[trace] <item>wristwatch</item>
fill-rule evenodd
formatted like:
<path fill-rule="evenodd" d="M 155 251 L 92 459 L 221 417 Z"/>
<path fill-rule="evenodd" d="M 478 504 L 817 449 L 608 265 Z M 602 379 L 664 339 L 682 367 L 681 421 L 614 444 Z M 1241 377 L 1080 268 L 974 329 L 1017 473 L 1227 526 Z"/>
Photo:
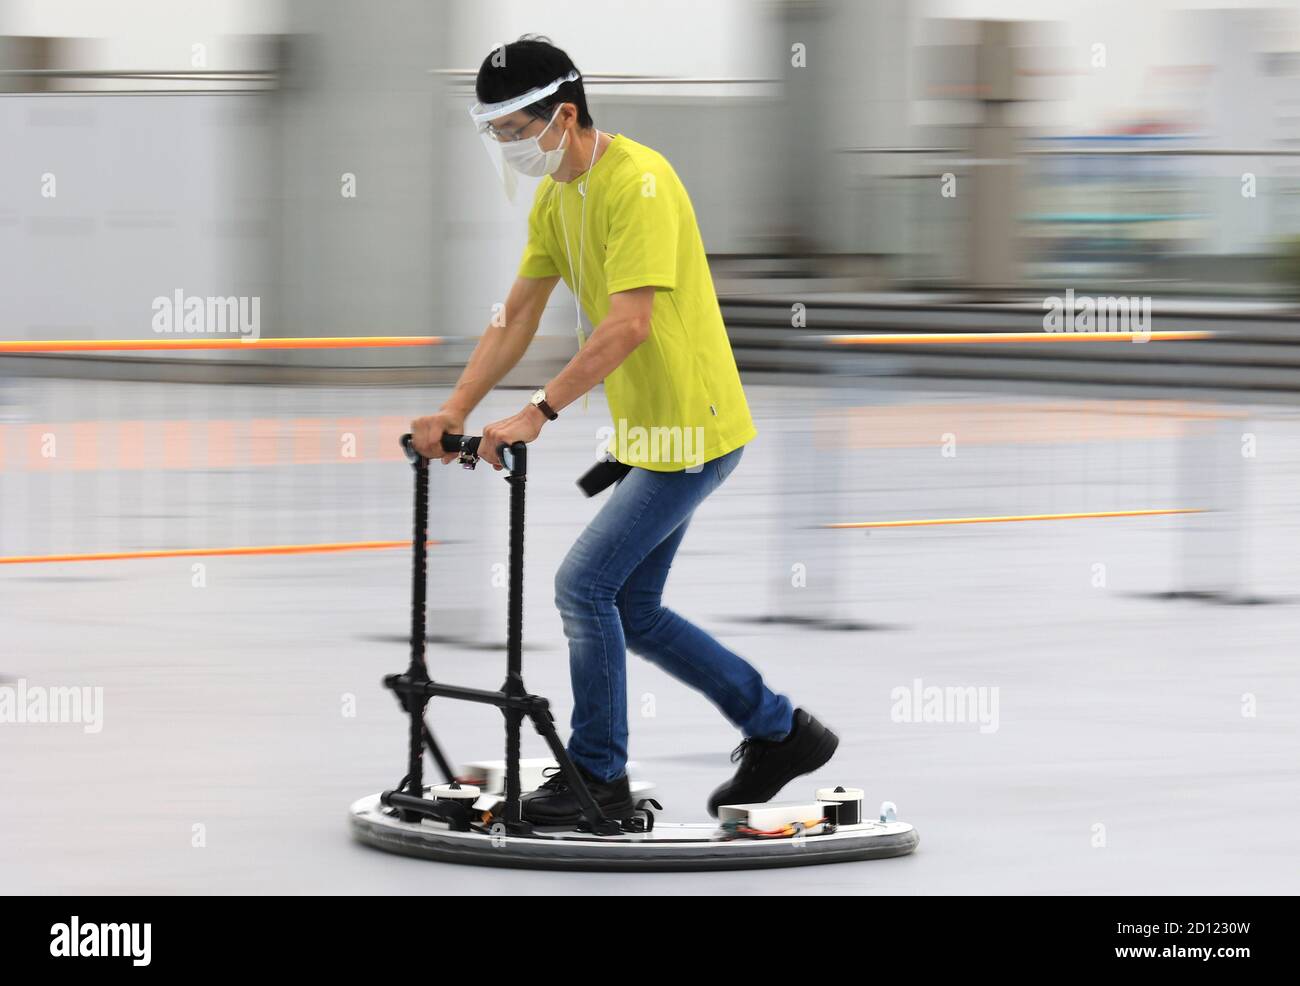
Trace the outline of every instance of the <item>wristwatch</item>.
<path fill-rule="evenodd" d="M 549 420 L 554 420 L 559 416 L 547 402 L 544 387 L 531 394 L 530 403 L 538 407 Z"/>

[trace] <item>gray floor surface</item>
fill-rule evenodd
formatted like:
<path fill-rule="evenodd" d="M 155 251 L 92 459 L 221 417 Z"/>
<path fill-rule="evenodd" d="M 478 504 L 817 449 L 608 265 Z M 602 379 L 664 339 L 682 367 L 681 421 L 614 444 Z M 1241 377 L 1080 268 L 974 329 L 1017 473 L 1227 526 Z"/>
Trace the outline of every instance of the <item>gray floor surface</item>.
<path fill-rule="evenodd" d="M 770 684 L 838 730 L 843 742 L 831 765 L 786 790 L 789 798 L 835 782 L 864 788 L 871 807 L 888 798 L 922 833 L 911 858 L 777 871 L 654 875 L 534 873 L 433 864 L 379 853 L 349 840 L 347 804 L 400 780 L 405 726 L 380 677 L 406 667 L 410 569 L 406 551 L 0 565 L 0 685 L 102 687 L 102 726 L 0 723 L 0 884 L 7 893 L 235 893 L 1165 894 L 1296 893 L 1300 888 L 1300 549 L 1300 524 L 1291 503 L 1300 475 L 1300 418 L 1288 408 L 1253 411 L 1214 436 L 1181 437 L 1152 409 L 1092 402 L 1085 414 L 1119 425 L 1077 436 L 1068 400 L 947 393 L 832 393 L 756 384 L 747 388 L 760 432 L 731 478 L 693 517 L 664 600 L 760 667 Z M 0 555 L 409 538 L 410 467 L 378 456 L 409 417 L 433 410 L 440 394 L 409 389 L 293 389 L 10 381 L 0 476 Z M 383 419 L 366 425 L 357 462 L 133 468 L 36 468 L 28 426 L 126 419 Z M 431 671 L 445 680 L 496 688 L 503 669 L 506 484 L 494 473 L 446 468 L 433 482 L 432 630 L 465 642 L 430 646 Z M 586 501 L 572 483 L 594 458 L 608 414 L 600 395 L 547 428 L 534 450 L 528 509 L 525 681 L 567 720 L 570 705 L 566 646 L 551 596 L 554 568 L 601 500 Z M 701 819 L 706 794 L 729 774 L 737 732 L 706 700 L 630 655 L 631 754 L 675 821 Z M 1198 506 L 1217 506 L 1211 515 L 830 531 L 827 522 Z M 501 719 L 490 709 L 435 702 L 431 722 L 458 760 L 501 756 Z M 985 701 L 985 721 L 903 721 L 898 695 L 919 687 L 974 688 Z M 1160 599 L 1162 591 L 1221 588 L 1254 599 L 1254 606 Z M 469 426 L 513 412 L 523 394 L 501 391 Z M 821 623 L 754 622 L 760 616 L 808 617 Z M 1253 458 L 1234 452 L 1243 433 L 1255 437 Z"/>

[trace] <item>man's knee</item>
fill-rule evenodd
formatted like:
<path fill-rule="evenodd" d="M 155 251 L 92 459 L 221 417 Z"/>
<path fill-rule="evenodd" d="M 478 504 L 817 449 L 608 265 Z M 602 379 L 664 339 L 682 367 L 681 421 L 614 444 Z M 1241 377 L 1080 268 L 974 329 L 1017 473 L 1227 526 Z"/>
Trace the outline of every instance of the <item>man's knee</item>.
<path fill-rule="evenodd" d="M 555 604 L 563 618 L 581 618 L 599 611 L 614 602 L 614 589 L 605 585 L 593 572 L 591 566 L 578 555 L 570 552 L 557 570 L 554 582 L 554 594 Z"/>
<path fill-rule="evenodd" d="M 652 637 L 663 612 L 663 607 L 659 599 L 635 601 L 621 596 L 618 601 L 618 607 L 627 646 L 635 650 L 641 649 L 638 645 Z"/>
<path fill-rule="evenodd" d="M 557 569 L 554 581 L 554 603 L 563 617 L 576 613 L 581 605 L 584 596 L 582 572 L 570 554 Z"/>

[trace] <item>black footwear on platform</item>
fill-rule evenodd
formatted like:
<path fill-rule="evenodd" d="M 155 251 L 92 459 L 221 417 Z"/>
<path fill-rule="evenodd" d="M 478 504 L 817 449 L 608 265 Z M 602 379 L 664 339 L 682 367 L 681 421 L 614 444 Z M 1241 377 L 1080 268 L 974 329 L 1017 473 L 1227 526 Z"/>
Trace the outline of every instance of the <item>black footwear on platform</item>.
<path fill-rule="evenodd" d="M 796 777 L 813 772 L 830 760 L 838 745 L 838 737 L 803 709 L 795 709 L 792 730 L 783 740 L 746 739 L 732 752 L 731 761 L 741 763 L 734 777 L 714 791 L 709 799 L 708 808 L 711 815 L 717 817 L 719 805 L 763 803 L 771 800 L 787 784 Z"/>
<path fill-rule="evenodd" d="M 547 768 L 554 772 L 542 786 L 521 796 L 521 818 L 537 826 L 558 826 L 575 825 L 583 819 L 581 804 L 560 767 Z M 606 782 L 595 779 L 580 766 L 575 764 L 593 798 L 606 816 L 611 819 L 623 818 L 632 814 L 634 807 L 626 774 L 612 781 Z"/>

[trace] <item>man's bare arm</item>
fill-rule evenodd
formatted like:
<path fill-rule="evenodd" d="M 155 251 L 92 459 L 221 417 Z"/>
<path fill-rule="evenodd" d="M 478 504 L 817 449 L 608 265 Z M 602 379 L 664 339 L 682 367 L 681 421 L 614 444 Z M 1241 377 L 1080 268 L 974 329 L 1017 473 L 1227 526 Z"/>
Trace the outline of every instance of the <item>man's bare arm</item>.
<path fill-rule="evenodd" d="M 486 395 L 519 361 L 534 337 L 547 302 L 559 278 L 517 278 L 507 298 L 504 323 L 490 324 L 482 335 L 450 396 L 436 413 L 413 421 L 411 426 L 414 447 L 422 454 L 446 463 L 453 461 L 454 455 L 445 454 L 441 448 L 441 438 L 444 433 L 464 433 L 466 418 Z"/>
<path fill-rule="evenodd" d="M 506 300 L 504 324 L 490 324 L 481 337 L 449 398 L 441 408 L 461 418 L 465 418 L 519 361 L 528 348 L 535 335 L 548 300 L 559 278 L 521 278 L 516 279 Z"/>
<path fill-rule="evenodd" d="M 609 311 L 582 348 L 560 373 L 545 386 L 547 403 L 557 411 L 576 400 L 601 382 L 649 337 L 655 287 L 649 286 L 611 294 Z"/>
<path fill-rule="evenodd" d="M 654 295 L 653 286 L 611 294 L 609 312 L 578 353 L 555 378 L 545 386 L 547 402 L 557 409 L 567 406 L 602 380 L 625 360 L 635 349 L 649 338 Z M 479 456 L 497 468 L 502 468 L 495 451 L 498 445 L 519 441 L 530 442 L 536 439 L 547 419 L 541 409 L 530 402 L 514 415 L 483 427 Z"/>

